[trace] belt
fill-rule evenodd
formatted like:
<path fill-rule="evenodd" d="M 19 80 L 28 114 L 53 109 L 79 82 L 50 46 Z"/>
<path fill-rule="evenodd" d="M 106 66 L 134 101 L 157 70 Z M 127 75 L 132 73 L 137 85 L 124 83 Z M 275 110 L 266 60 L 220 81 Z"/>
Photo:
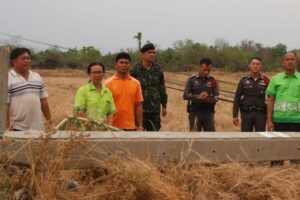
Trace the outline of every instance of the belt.
<path fill-rule="evenodd" d="M 241 107 L 241 111 L 244 112 L 266 112 L 266 108 L 261 106 L 250 106 L 242 105 Z"/>

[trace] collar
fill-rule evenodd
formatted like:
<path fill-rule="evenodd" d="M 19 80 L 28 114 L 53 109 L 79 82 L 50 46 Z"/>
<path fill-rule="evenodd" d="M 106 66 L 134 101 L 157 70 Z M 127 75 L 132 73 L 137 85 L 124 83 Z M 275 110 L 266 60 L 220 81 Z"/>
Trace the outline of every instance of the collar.
<path fill-rule="evenodd" d="M 300 79 L 300 73 L 296 71 L 295 71 L 293 75 L 291 76 L 287 76 L 286 72 L 283 72 L 284 76 L 284 78 L 294 77 L 298 79 Z"/>
<path fill-rule="evenodd" d="M 88 86 L 90 91 L 96 90 L 96 89 L 91 80 L 88 81 Z M 101 95 L 106 92 L 106 88 L 104 84 L 103 83 L 99 84 L 101 85 Z"/>
<path fill-rule="evenodd" d="M 247 79 L 253 79 L 254 81 L 254 78 L 250 75 L 252 74 L 248 74 L 247 77 Z M 257 78 L 257 80 L 261 79 L 263 77 L 260 73 Z"/>
<path fill-rule="evenodd" d="M 210 79 L 210 75 L 208 75 L 204 77 L 202 77 L 198 74 L 197 73 L 196 78 L 204 79 L 208 79 L 209 80 Z"/>
<path fill-rule="evenodd" d="M 114 80 L 122 80 L 124 79 L 120 79 L 118 75 L 116 74 L 118 73 L 115 73 L 112 78 Z M 133 78 L 128 74 L 126 78 L 126 80 L 130 80 Z"/>
<path fill-rule="evenodd" d="M 19 74 L 12 68 L 10 72 L 11 72 L 11 74 L 15 77 L 19 76 L 24 77 Z M 29 75 L 28 80 L 33 74 L 33 73 L 30 69 L 29 71 Z"/>
<path fill-rule="evenodd" d="M 147 70 L 143 65 L 142 61 L 138 63 L 139 68 L 142 69 Z M 158 68 L 157 67 L 157 63 L 153 62 L 152 64 L 152 68 L 151 66 L 150 70 Z"/>
<path fill-rule="evenodd" d="M 11 74 L 14 76 L 19 76 L 19 75 L 12 67 L 11 72 Z"/>

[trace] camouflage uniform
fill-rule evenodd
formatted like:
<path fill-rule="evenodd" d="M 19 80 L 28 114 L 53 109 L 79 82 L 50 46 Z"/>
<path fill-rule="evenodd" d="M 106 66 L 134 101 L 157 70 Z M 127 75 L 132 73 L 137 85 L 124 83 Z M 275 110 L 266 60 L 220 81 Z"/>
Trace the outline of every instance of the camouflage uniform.
<path fill-rule="evenodd" d="M 238 85 L 235 96 L 233 106 L 233 118 L 238 117 L 238 112 L 240 108 L 241 114 L 241 132 L 252 132 L 254 127 L 256 131 L 265 131 L 266 125 L 266 109 L 265 96 L 266 98 L 265 92 L 267 87 L 269 83 L 269 79 L 265 76 L 260 75 L 255 81 L 250 74 L 241 78 Z"/>
<path fill-rule="evenodd" d="M 130 71 L 130 75 L 139 80 L 142 88 L 143 100 L 144 98 L 143 105 L 143 126 L 146 131 L 159 131 L 160 127 L 161 127 L 160 122 L 160 115 L 161 107 L 166 108 L 168 98 L 166 93 L 164 76 L 162 68 L 159 64 L 155 63 L 154 62 L 150 70 L 148 70 L 140 63 L 136 63 Z"/>
<path fill-rule="evenodd" d="M 183 96 L 184 100 L 188 100 L 187 112 L 189 113 L 189 117 L 190 131 L 211 131 L 211 132 L 215 131 L 215 124 L 214 120 L 215 104 L 204 102 L 197 97 L 203 92 L 207 92 L 210 98 L 215 98 L 216 100 L 219 95 L 219 92 L 216 80 L 211 76 L 201 77 L 198 75 L 189 78 L 186 84 Z"/>

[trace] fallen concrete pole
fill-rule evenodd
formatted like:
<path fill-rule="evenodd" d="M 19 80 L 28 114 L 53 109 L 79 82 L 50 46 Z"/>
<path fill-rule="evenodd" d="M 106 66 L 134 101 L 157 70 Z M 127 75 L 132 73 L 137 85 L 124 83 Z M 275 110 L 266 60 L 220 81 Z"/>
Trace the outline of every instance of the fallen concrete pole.
<path fill-rule="evenodd" d="M 20 162 L 29 164 L 48 144 L 53 155 L 57 155 L 62 148 L 68 146 L 69 141 L 82 141 L 80 146 L 79 144 L 73 144 L 73 150 L 66 158 L 66 168 L 84 168 L 94 166 L 96 161 L 106 158 L 111 155 L 118 154 L 125 157 L 144 158 L 150 159 L 155 162 L 182 160 L 191 163 L 201 159 L 213 162 L 245 162 L 260 161 L 283 160 L 293 160 L 300 159 L 300 133 L 278 133 L 274 132 L 254 133 L 230 133 L 226 132 L 210 133 L 168 132 L 90 132 L 74 133 L 61 131 L 54 134 L 46 136 L 43 132 L 25 131 L 21 132 L 6 132 L 3 139 L 11 140 L 10 150 L 15 150 L 15 162 Z"/>

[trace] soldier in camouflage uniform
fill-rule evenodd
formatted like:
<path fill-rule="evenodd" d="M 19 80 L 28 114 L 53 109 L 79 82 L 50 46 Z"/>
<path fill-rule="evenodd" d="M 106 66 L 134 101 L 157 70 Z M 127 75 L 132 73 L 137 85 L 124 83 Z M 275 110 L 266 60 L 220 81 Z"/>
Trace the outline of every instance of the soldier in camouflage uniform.
<path fill-rule="evenodd" d="M 161 127 L 160 120 L 160 112 L 163 117 L 167 114 L 166 106 L 167 108 L 167 98 L 168 98 L 166 93 L 164 76 L 162 68 L 159 64 L 155 63 L 155 48 L 153 44 L 149 43 L 142 47 L 140 51 L 142 59 L 140 63 L 135 64 L 130 71 L 130 75 L 139 80 L 142 88 L 142 92 L 144 100 L 143 103 L 143 126 L 146 131 L 159 131 Z"/>

